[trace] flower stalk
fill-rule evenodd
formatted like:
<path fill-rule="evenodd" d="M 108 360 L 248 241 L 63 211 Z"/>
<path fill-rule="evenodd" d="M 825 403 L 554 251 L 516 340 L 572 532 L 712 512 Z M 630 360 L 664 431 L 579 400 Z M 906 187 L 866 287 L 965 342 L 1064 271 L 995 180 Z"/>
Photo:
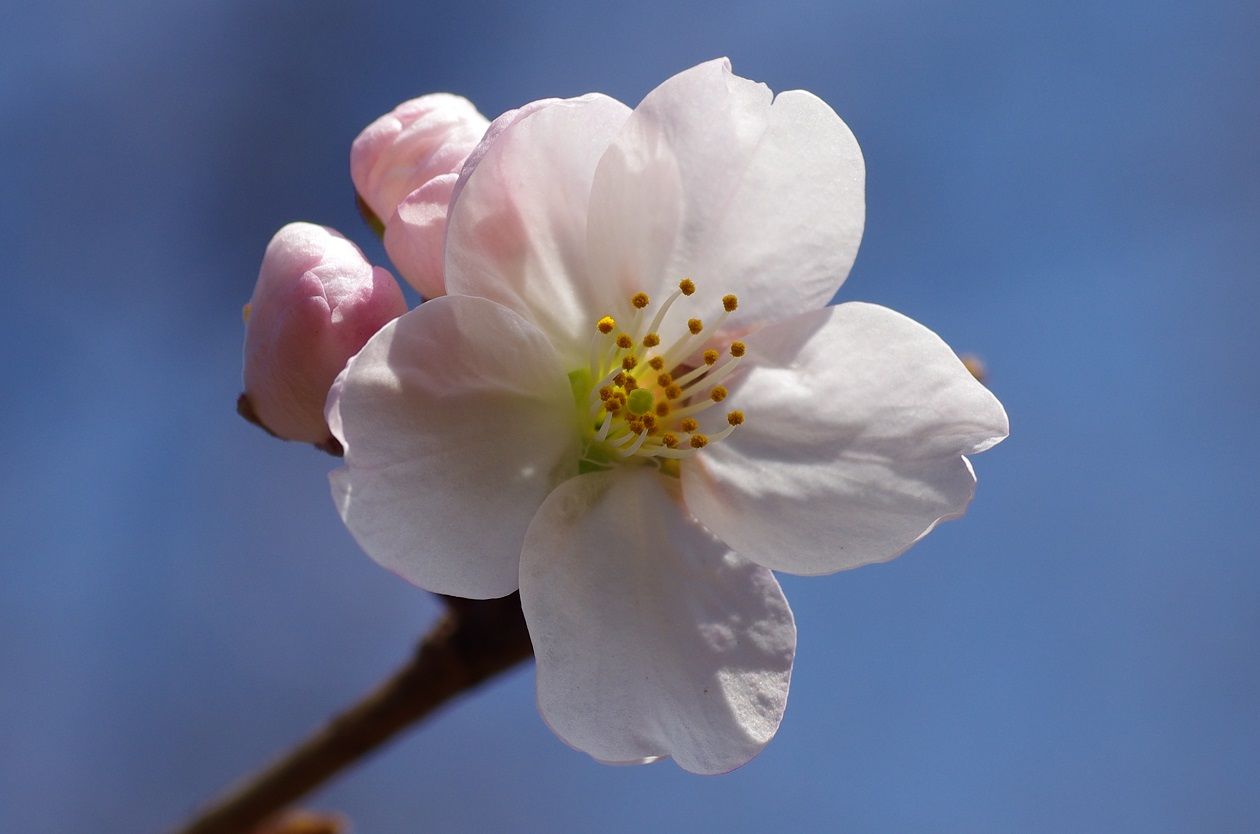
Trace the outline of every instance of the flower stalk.
<path fill-rule="evenodd" d="M 449 609 L 420 644 L 411 660 L 381 685 L 279 759 L 208 806 L 174 834 L 240 834 L 250 832 L 348 766 L 360 761 L 398 734 L 428 716 L 453 699 L 531 656 L 532 648 L 521 610 L 519 594 L 485 601 L 444 597 Z"/>

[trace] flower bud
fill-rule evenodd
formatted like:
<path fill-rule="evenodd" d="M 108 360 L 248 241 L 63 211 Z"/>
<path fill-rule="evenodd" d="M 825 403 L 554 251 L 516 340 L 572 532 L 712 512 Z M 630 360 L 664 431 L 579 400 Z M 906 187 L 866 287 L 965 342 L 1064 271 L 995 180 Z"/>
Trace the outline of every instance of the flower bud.
<path fill-rule="evenodd" d="M 384 246 L 399 273 L 426 299 L 445 294 L 444 273 L 444 249 L 448 210 L 459 190 L 498 136 L 517 121 L 560 100 L 544 99 L 507 112 L 495 119 L 456 172 L 437 176 L 408 194 L 398 205 L 393 215 L 384 219 Z"/>
<path fill-rule="evenodd" d="M 466 98 L 438 92 L 404 102 L 366 127 L 355 140 L 351 149 L 351 176 L 358 194 L 381 221 L 387 224 L 398 206 L 406 196 L 436 177 L 446 174 L 458 174 L 467 155 L 479 142 L 489 123 Z"/>
<path fill-rule="evenodd" d="M 309 223 L 290 223 L 277 232 L 267 247 L 255 289 L 247 309 L 244 353 L 245 405 L 263 427 L 281 438 L 324 445 L 332 438 L 324 417 L 324 403 L 334 379 L 350 359 L 382 326 L 407 311 L 400 288 L 388 270 L 368 264 L 361 251 L 336 231 Z"/>

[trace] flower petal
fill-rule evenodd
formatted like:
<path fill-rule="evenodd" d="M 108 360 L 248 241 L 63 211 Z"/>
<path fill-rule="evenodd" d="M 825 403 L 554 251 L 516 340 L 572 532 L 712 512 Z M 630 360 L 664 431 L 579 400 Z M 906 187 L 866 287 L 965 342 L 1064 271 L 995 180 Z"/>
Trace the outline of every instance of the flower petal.
<path fill-rule="evenodd" d="M 334 499 L 348 528 L 371 558 L 415 584 L 434 592 L 473 598 L 499 597 L 516 590 L 520 547 L 531 518 L 559 478 L 576 472 L 576 434 L 572 424 L 573 402 L 566 375 L 547 339 L 518 314 L 483 299 L 446 296 L 426 303 L 381 330 L 351 362 L 334 387 L 328 411 L 345 452 L 345 467 L 332 473 Z"/>
<path fill-rule="evenodd" d="M 891 310 L 870 304 L 850 303 L 813 312 L 765 328 L 747 337 L 747 368 L 728 385 L 728 402 L 746 413 L 746 422 L 727 439 L 708 448 L 681 469 L 686 504 L 701 522 L 743 555 L 769 568 L 803 574 L 828 573 L 894 558 L 944 519 L 961 516 L 974 492 L 975 477 L 964 455 L 984 451 L 1009 433 L 1006 415 L 997 399 L 969 374 L 947 345 L 930 330 Z"/>
<path fill-rule="evenodd" d="M 763 323 L 826 305 L 843 281 L 854 260 L 864 224 L 864 162 L 853 134 L 825 103 L 805 91 L 786 91 L 772 101 L 769 89 L 732 74 L 728 60 L 723 59 L 699 65 L 664 82 L 637 107 L 601 161 L 592 188 L 589 230 L 592 274 L 652 293 L 690 276 L 697 283 L 699 304 L 676 312 L 681 318 L 717 309 L 717 298 L 729 292 L 741 297 L 740 312 L 720 336 L 749 331 Z"/>
<path fill-rule="evenodd" d="M 688 516 L 676 497 L 677 483 L 646 467 L 583 475 L 562 483 L 543 505 L 528 532 L 521 564 L 521 599 L 537 658 L 539 709 L 547 722 L 564 741 L 603 762 L 630 763 L 671 755 L 681 767 L 696 773 L 721 773 L 746 763 L 775 735 L 785 706 L 795 645 L 795 624 L 774 575 L 732 552 Z"/>
<path fill-rule="evenodd" d="M 486 297 L 520 313 L 547 333 L 572 368 L 584 363 L 595 323 L 606 311 L 607 287 L 589 276 L 586 253 L 586 211 L 594 166 L 628 113 L 628 108 L 607 96 L 592 95 L 551 103 L 511 122 L 484 150 L 484 155 L 472 159 L 471 173 L 458 184 L 449 215 L 446 248 L 446 280 L 448 293 Z"/>
<path fill-rule="evenodd" d="M 457 178 L 457 174 L 445 174 L 432 179 L 408 195 L 398 206 L 386 223 L 383 242 L 387 252 L 400 273 L 423 298 L 430 299 L 445 294 L 445 286 L 443 277 L 444 247 L 448 207 Z"/>

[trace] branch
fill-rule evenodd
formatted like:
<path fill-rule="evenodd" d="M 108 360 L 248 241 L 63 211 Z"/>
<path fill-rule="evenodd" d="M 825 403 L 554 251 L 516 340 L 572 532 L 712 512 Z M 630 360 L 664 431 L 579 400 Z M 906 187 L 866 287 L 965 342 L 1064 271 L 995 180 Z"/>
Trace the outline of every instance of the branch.
<path fill-rule="evenodd" d="M 345 768 L 371 752 L 448 701 L 532 655 L 532 650 L 517 594 L 502 599 L 483 601 L 445 598 L 450 609 L 421 643 L 412 660 L 376 689 L 287 754 L 215 802 L 175 834 L 245 834 Z"/>

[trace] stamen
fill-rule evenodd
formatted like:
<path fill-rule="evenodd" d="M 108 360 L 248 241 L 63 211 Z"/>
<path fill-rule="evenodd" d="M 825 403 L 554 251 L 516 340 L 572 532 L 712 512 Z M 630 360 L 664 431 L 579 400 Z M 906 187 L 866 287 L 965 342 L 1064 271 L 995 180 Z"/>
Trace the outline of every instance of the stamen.
<path fill-rule="evenodd" d="M 616 322 L 614 318 L 610 316 L 604 316 L 597 322 L 597 328 L 600 333 L 609 334 L 614 329 Z"/>
<path fill-rule="evenodd" d="M 654 356 L 649 360 L 648 365 L 653 369 L 659 371 L 664 367 L 664 361 L 662 357 L 658 356 Z"/>
<path fill-rule="evenodd" d="M 606 439 L 613 420 L 613 412 L 609 411 L 606 415 L 595 435 L 594 439 L 601 442 Z"/>
<path fill-rule="evenodd" d="M 705 364 L 710 366 L 716 363 L 720 355 L 715 349 L 709 349 L 704 351 L 703 358 Z"/>
<path fill-rule="evenodd" d="M 720 385 L 713 388 L 710 392 L 709 397 L 714 402 L 720 402 L 726 398 L 728 392 L 726 388 Z"/>
<path fill-rule="evenodd" d="M 691 447 L 697 449 L 702 448 L 708 444 L 709 440 L 704 434 L 693 434 L 691 437 L 689 442 Z"/>
<path fill-rule="evenodd" d="M 723 296 L 722 301 L 724 309 L 728 313 L 736 310 L 738 306 L 738 299 L 736 295 L 732 294 Z"/>
<path fill-rule="evenodd" d="M 692 280 L 684 277 L 679 284 L 679 289 L 684 295 L 691 296 L 696 290 L 696 286 Z"/>
<path fill-rule="evenodd" d="M 703 329 L 703 324 L 701 319 L 697 318 L 690 318 L 687 323 L 689 331 L 693 335 L 698 335 Z"/>
<path fill-rule="evenodd" d="M 668 448 L 675 448 L 679 443 L 679 439 L 674 433 L 665 433 L 661 439 L 661 443 Z"/>
<path fill-rule="evenodd" d="M 645 335 L 642 341 L 643 346 L 647 348 L 656 347 L 661 342 L 658 334 L 654 332 L 650 332 Z"/>
<path fill-rule="evenodd" d="M 746 349 L 746 345 L 741 341 L 734 341 L 730 346 L 730 354 L 734 357 L 738 358 L 744 356 Z"/>
<path fill-rule="evenodd" d="M 687 418 L 681 421 L 679 425 L 682 430 L 689 433 L 694 432 L 698 429 L 698 423 L 695 419 Z"/>
<path fill-rule="evenodd" d="M 633 345 L 633 340 L 629 335 L 622 333 L 617 338 L 616 343 L 619 348 L 623 349 L 630 349 Z"/>
<path fill-rule="evenodd" d="M 650 298 L 645 292 L 638 292 L 631 298 L 631 302 L 637 309 L 644 309 L 650 304 Z"/>
<path fill-rule="evenodd" d="M 623 358 L 621 365 L 626 370 L 632 370 L 637 364 L 637 357 L 630 355 Z"/>
<path fill-rule="evenodd" d="M 667 401 L 663 401 L 656 404 L 654 409 L 657 416 L 662 418 L 667 416 L 670 414 L 671 408 Z"/>
<path fill-rule="evenodd" d="M 727 421 L 732 426 L 737 426 L 742 424 L 745 418 L 743 412 L 739 410 L 733 410 L 727 413 Z"/>

